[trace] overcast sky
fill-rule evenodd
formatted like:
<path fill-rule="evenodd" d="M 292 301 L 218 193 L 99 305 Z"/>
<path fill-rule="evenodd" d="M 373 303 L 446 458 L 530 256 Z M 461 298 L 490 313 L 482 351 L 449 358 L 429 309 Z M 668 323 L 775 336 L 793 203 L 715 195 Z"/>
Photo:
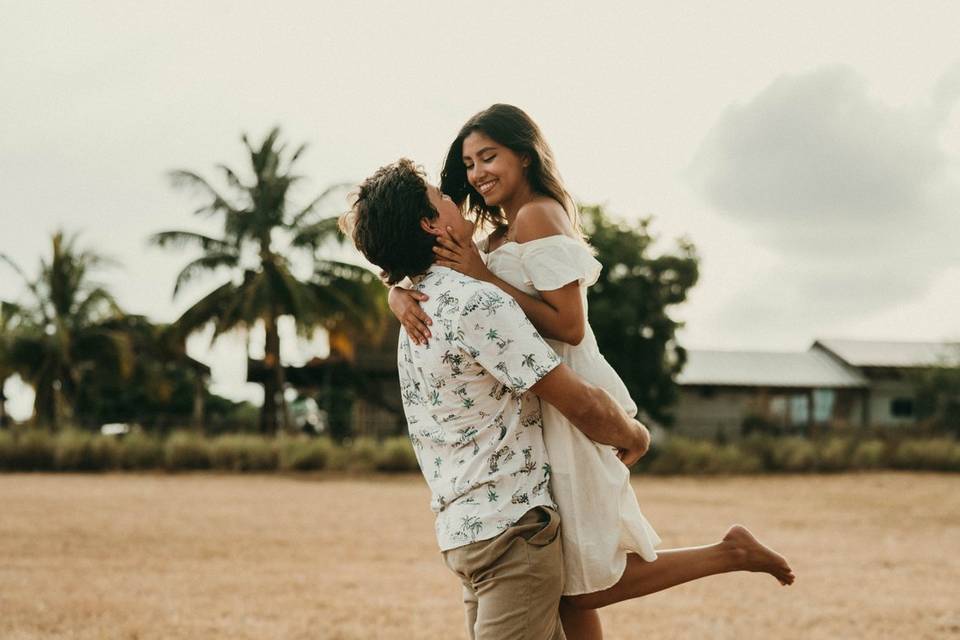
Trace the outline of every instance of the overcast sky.
<path fill-rule="evenodd" d="M 690 348 L 803 349 L 820 337 L 933 340 L 960 337 L 960 11 L 955 2 L 760 2 L 690 3 L 420 2 L 0 2 L 0 249 L 32 273 L 55 228 L 81 232 L 82 243 L 117 258 L 124 267 L 101 275 L 127 310 L 169 322 L 218 281 L 214 275 L 171 300 L 174 275 L 193 255 L 148 248 L 144 239 L 154 231 L 175 228 L 215 231 L 216 226 L 190 215 L 198 202 L 170 187 L 165 172 L 186 167 L 212 177 L 216 162 L 244 168 L 240 132 L 259 138 L 276 123 L 290 142 L 311 144 L 300 170 L 310 179 L 298 195 L 304 202 L 330 182 L 361 180 L 380 165 L 408 155 L 435 175 L 447 145 L 465 118 L 497 101 L 525 108 L 547 134 L 570 190 L 583 201 L 602 202 L 624 219 L 652 215 L 663 250 L 686 234 L 702 255 L 702 281 L 674 316 L 687 322 L 680 343 Z M 234 398 L 259 396 L 244 383 L 243 337 L 233 337 L 208 350 L 203 340 L 191 341 L 191 352 L 214 366 L 214 390 Z M 0 271 L 0 299 L 17 298 L 21 289 L 11 271 Z M 29 414 L 30 395 L 11 382 L 14 415 Z M 323 347 L 287 342 L 286 357 L 299 362 Z"/>

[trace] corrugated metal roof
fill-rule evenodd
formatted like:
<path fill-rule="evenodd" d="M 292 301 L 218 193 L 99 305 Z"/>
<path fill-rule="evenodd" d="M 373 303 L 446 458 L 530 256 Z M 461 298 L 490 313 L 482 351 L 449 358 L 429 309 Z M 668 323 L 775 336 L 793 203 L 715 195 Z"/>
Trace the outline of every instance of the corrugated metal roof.
<path fill-rule="evenodd" d="M 910 367 L 935 366 L 943 364 L 960 364 L 960 343 L 851 340 L 824 339 L 816 341 L 811 349 L 826 349 L 834 354 L 850 365 L 858 367 Z"/>
<path fill-rule="evenodd" d="M 676 380 L 682 385 L 754 386 L 783 387 L 842 388 L 867 386 L 867 380 L 856 371 L 837 362 L 823 352 L 813 350 L 804 352 L 774 352 L 695 350 L 687 350 L 688 361 Z"/>

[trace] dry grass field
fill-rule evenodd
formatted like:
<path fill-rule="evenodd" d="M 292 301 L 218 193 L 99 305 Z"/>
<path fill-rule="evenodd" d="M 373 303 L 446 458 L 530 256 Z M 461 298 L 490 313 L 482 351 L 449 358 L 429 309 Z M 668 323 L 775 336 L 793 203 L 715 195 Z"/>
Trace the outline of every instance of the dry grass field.
<path fill-rule="evenodd" d="M 436 550 L 426 488 L 419 476 L 383 477 L 192 475 L 0 475 L 0 639 L 111 638 L 135 639 L 463 638 L 458 582 L 441 563 Z M 741 573 L 714 577 L 603 610 L 607 638 L 758 638 L 795 639 L 960 637 L 960 476 L 885 473 L 864 475 L 670 479 L 638 477 L 634 481 L 644 510 L 663 538 L 665 547 L 705 543 L 722 534 L 728 524 L 741 521 L 790 558 L 799 579 L 793 587 L 781 588 L 768 576 Z"/>

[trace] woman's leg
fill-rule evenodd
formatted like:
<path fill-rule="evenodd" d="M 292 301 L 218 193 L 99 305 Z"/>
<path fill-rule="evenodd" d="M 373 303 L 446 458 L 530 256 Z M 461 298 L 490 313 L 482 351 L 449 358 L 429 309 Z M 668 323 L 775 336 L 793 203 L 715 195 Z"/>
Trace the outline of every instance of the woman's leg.
<path fill-rule="evenodd" d="M 770 573 L 783 585 L 793 584 L 794 576 L 786 560 L 774 551 L 761 543 L 745 528 L 734 524 L 720 542 L 705 546 L 658 551 L 658 558 L 653 562 L 647 562 L 635 554 L 628 554 L 627 567 L 620 581 L 612 587 L 603 591 L 565 598 L 572 606 L 585 609 L 594 609 L 659 591 L 703 577 L 741 570 Z"/>
<path fill-rule="evenodd" d="M 560 618 L 567 640 L 602 640 L 603 636 L 599 614 L 595 609 L 578 607 L 566 596 L 560 600 Z"/>

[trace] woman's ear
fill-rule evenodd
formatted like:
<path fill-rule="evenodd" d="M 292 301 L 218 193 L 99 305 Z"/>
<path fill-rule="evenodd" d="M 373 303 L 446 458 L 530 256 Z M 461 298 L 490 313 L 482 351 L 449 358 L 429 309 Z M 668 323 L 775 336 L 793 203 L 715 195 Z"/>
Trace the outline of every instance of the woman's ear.
<path fill-rule="evenodd" d="M 444 234 L 443 229 L 434 225 L 434 222 L 439 222 L 439 217 L 432 219 L 425 217 L 420 219 L 421 229 L 427 233 L 434 236 L 440 236 Z"/>

